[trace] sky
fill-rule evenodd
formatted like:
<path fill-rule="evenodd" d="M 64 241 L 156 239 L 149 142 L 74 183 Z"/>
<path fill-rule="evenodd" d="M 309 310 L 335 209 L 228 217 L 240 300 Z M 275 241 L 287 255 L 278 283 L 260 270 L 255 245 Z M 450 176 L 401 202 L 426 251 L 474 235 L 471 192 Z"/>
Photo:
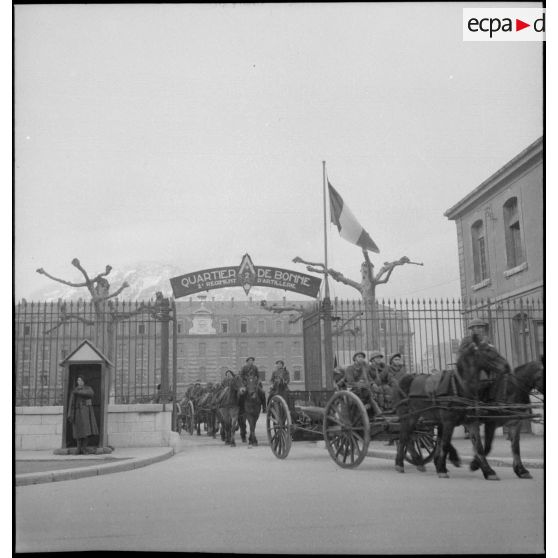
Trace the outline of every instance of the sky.
<path fill-rule="evenodd" d="M 463 42 L 461 9 L 482 4 L 440 3 L 117 5 L 15 5 L 14 48 L 15 181 L 14 185 L 15 297 L 29 297 L 50 281 L 34 271 L 40 267 L 60 278 L 80 280 L 70 262 L 76 256 L 92 275 L 111 265 L 116 269 L 147 261 L 176 265 L 186 273 L 201 269 L 239 264 L 243 254 L 248 252 L 255 264 L 306 271 L 304 265 L 291 263 L 294 256 L 324 262 L 323 161 L 330 181 L 381 250 L 370 257 L 377 268 L 404 255 L 425 265 L 397 267 L 389 283 L 378 288 L 380 298 L 450 298 L 460 296 L 456 228 L 443 213 L 543 134 L 543 63 L 541 42 Z M 328 224 L 328 265 L 352 279 L 360 280 L 361 249 L 341 238 L 333 224 Z M 331 281 L 331 295 L 354 298 L 359 294 L 353 289 Z"/>

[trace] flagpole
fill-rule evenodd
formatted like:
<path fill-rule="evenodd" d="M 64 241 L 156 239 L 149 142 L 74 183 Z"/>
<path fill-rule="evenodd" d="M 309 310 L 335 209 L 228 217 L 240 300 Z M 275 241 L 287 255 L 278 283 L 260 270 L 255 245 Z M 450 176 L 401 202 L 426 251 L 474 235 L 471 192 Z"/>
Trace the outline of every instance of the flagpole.
<path fill-rule="evenodd" d="M 329 299 L 330 295 L 329 291 L 328 276 L 328 262 L 327 239 L 327 224 L 326 201 L 326 163 L 327 162 L 323 161 L 323 204 L 324 226 L 324 246 L 325 254 L 324 259 L 325 267 L 324 276 L 325 286 L 324 297 Z"/>
<path fill-rule="evenodd" d="M 332 341 L 331 314 L 332 309 L 331 305 L 328 278 L 327 240 L 327 223 L 326 200 L 326 162 L 323 160 L 323 196 L 324 218 L 324 248 L 325 252 L 324 263 L 324 277 L 325 283 L 324 298 L 322 308 L 323 323 L 324 357 L 324 362 L 322 366 L 322 379 L 325 375 L 325 382 L 322 383 L 328 391 L 333 389 L 333 375 L 330 370 L 334 363 Z"/>

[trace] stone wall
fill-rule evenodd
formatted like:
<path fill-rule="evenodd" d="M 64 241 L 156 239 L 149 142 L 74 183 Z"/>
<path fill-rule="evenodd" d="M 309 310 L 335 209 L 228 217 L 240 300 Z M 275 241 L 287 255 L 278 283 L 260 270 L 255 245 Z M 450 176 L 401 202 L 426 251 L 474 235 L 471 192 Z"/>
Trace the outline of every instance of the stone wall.
<path fill-rule="evenodd" d="M 134 405 L 108 405 L 108 443 L 115 448 L 122 447 L 165 447 L 171 445 L 172 438 L 171 425 L 172 416 L 171 405 L 167 404 L 164 412 L 162 404 L 138 404 Z M 54 450 L 62 447 L 62 430 L 63 406 L 50 406 L 46 407 L 15 407 L 15 450 Z"/>

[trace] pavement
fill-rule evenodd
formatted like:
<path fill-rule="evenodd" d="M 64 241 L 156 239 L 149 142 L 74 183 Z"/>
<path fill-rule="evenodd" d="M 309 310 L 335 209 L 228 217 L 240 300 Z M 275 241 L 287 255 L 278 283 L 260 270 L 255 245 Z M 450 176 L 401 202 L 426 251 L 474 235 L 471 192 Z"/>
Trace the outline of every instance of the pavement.
<path fill-rule="evenodd" d="M 182 432 L 180 436 L 175 435 L 175 441 L 172 447 L 156 447 L 116 448 L 111 454 L 93 455 L 54 455 L 53 450 L 29 451 L 15 450 L 15 482 L 16 486 L 77 479 L 87 477 L 126 471 L 146 466 L 172 457 L 175 453 L 186 451 L 193 444 L 216 444 L 215 440 L 208 438 L 205 433 L 199 436 Z M 521 455 L 523 463 L 527 468 L 544 469 L 545 447 L 544 436 L 523 433 L 521 437 Z M 492 467 L 512 467 L 512 461 L 510 443 L 504 436 L 497 436 L 494 441 L 492 450 L 488 460 Z M 367 454 L 371 457 L 395 460 L 395 446 L 386 446 L 384 441 L 372 440 Z M 465 465 L 472 459 L 472 448 L 470 440 L 457 436 L 452 441 Z M 260 445 L 268 445 L 264 415 L 257 423 L 256 433 Z M 305 443 L 315 443 L 319 446 L 325 446 L 323 441 Z M 237 445 L 243 445 L 237 435 Z M 304 442 L 293 442 L 295 444 Z"/>

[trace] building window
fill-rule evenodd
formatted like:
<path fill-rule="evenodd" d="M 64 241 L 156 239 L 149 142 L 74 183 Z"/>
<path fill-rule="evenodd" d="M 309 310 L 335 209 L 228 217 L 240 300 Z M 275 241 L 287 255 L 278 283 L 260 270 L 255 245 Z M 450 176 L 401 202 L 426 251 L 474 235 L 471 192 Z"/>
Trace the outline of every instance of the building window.
<path fill-rule="evenodd" d="M 30 360 L 31 356 L 31 347 L 29 346 L 23 346 L 23 351 L 22 349 L 23 354 L 22 357 L 24 361 L 26 360 Z M 64 357 L 67 355 L 63 355 Z"/>
<path fill-rule="evenodd" d="M 145 335 L 145 324 L 138 324 L 137 331 L 138 335 Z"/>
<path fill-rule="evenodd" d="M 516 267 L 524 261 L 524 256 L 522 247 L 519 214 L 517 197 L 512 197 L 503 206 L 505 233 L 507 264 L 507 268 L 510 269 Z"/>
<path fill-rule="evenodd" d="M 178 321 L 177 324 L 177 333 L 180 334 L 182 332 L 183 328 L 183 323 L 182 321 Z"/>
<path fill-rule="evenodd" d="M 279 333 L 279 334 L 283 333 L 283 322 L 280 320 L 276 320 L 275 323 L 275 333 Z"/>
<path fill-rule="evenodd" d="M 248 355 L 248 343 L 246 342 L 243 342 L 239 343 L 239 353 L 241 357 L 247 357 Z"/>
<path fill-rule="evenodd" d="M 293 381 L 301 381 L 301 367 L 299 366 L 295 366 L 293 369 Z"/>
<path fill-rule="evenodd" d="M 23 327 L 23 335 L 30 335 L 31 333 L 31 325 L 29 324 L 24 324 Z"/>
<path fill-rule="evenodd" d="M 49 373 L 44 370 L 40 372 L 40 382 L 42 386 L 47 386 L 49 383 Z"/>
<path fill-rule="evenodd" d="M 266 342 L 264 341 L 258 341 L 257 346 L 258 356 L 262 357 L 266 355 Z"/>
<path fill-rule="evenodd" d="M 240 333 L 245 334 L 248 332 L 248 324 L 247 320 L 241 320 L 240 323 Z"/>
<path fill-rule="evenodd" d="M 221 329 L 221 333 L 226 334 L 228 333 L 228 330 L 229 326 L 228 321 L 221 321 L 220 324 Z"/>
<path fill-rule="evenodd" d="M 265 332 L 265 321 L 263 320 L 259 320 L 257 324 L 257 330 L 258 334 L 264 334 Z"/>
<path fill-rule="evenodd" d="M 265 366 L 261 366 L 263 367 L 258 367 L 260 381 L 265 381 L 266 379 L 266 370 Z"/>
<path fill-rule="evenodd" d="M 198 355 L 201 357 L 205 357 L 206 355 L 206 343 L 199 343 L 198 348 Z"/>
<path fill-rule="evenodd" d="M 486 249 L 486 243 L 484 225 L 482 220 L 478 220 L 472 226 L 471 231 L 473 254 L 474 278 L 476 284 L 488 278 L 487 258 Z"/>

